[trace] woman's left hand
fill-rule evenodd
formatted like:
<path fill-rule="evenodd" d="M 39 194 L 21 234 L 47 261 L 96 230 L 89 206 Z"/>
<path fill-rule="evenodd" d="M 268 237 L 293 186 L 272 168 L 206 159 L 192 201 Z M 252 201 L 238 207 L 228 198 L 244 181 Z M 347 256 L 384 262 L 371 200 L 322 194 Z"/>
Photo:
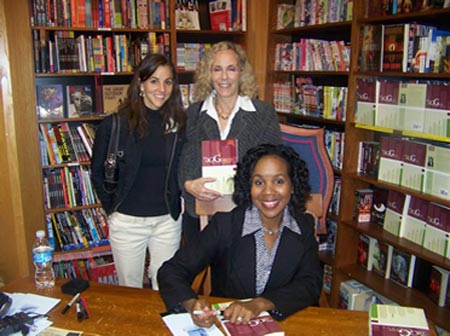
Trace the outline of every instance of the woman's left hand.
<path fill-rule="evenodd" d="M 224 312 L 224 317 L 229 320 L 233 323 L 238 324 L 246 324 L 253 318 L 259 315 L 262 311 L 270 310 L 275 308 L 274 304 L 270 301 L 263 298 L 259 297 L 248 301 L 236 301 L 226 308 Z"/>

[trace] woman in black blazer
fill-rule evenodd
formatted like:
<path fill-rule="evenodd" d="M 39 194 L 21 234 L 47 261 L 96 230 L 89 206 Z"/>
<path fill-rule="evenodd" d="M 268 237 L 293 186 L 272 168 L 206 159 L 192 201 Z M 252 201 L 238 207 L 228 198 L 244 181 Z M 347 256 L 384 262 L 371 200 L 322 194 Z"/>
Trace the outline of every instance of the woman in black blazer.
<path fill-rule="evenodd" d="M 311 305 L 317 304 L 322 286 L 322 271 L 318 255 L 318 247 L 315 237 L 313 216 L 305 213 L 305 204 L 310 195 L 309 174 L 305 163 L 291 147 L 280 145 L 261 145 L 249 150 L 238 166 L 233 197 L 237 207 L 229 213 L 216 213 L 205 230 L 201 232 L 194 244 L 187 245 L 177 252 L 175 256 L 164 264 L 158 273 L 161 295 L 169 311 L 188 310 L 197 325 L 208 327 L 212 324 L 215 313 L 204 300 L 199 300 L 191 288 L 191 284 L 196 275 L 209 265 L 211 266 L 212 296 L 240 299 L 251 298 L 247 301 L 236 301 L 225 310 L 225 317 L 235 323 L 246 323 L 263 311 L 269 311 L 275 319 L 280 320 L 297 311 Z"/>

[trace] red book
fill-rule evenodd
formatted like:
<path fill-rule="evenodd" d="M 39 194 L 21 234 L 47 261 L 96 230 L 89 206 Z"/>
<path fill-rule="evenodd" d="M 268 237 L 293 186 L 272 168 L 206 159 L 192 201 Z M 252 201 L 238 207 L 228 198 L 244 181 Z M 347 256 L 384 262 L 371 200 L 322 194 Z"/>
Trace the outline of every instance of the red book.
<path fill-rule="evenodd" d="M 213 177 L 217 180 L 206 184 L 206 187 L 220 192 L 225 195 L 231 195 L 234 190 L 234 177 L 238 160 L 238 148 L 237 139 L 228 139 L 224 140 L 212 140 L 202 141 L 202 177 Z"/>
<path fill-rule="evenodd" d="M 227 31 L 231 30 L 231 5 L 230 1 L 222 0 L 214 1 L 209 3 L 209 11 L 211 28 L 212 30 Z"/>

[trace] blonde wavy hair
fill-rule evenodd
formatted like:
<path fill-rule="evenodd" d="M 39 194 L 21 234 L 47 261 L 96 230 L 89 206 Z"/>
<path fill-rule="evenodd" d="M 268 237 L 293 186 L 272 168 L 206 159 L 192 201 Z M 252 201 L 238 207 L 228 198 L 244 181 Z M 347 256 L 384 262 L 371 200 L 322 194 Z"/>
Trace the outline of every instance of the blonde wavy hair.
<path fill-rule="evenodd" d="M 213 86 L 211 80 L 211 70 L 213 63 L 215 54 L 220 51 L 231 50 L 235 52 L 239 59 L 241 74 L 239 81 L 239 85 L 238 94 L 242 96 L 247 96 L 251 98 L 256 98 L 258 89 L 255 77 L 251 66 L 243 49 L 238 45 L 232 42 L 226 41 L 222 41 L 213 45 L 208 49 L 206 51 L 200 62 L 195 75 L 194 94 L 194 101 L 203 101 L 210 95 L 213 90 Z"/>

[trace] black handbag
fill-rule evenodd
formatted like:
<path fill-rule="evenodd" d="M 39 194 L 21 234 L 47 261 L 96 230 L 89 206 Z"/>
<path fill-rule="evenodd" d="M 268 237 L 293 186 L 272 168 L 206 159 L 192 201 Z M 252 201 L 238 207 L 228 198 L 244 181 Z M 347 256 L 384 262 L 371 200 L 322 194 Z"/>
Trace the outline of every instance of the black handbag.
<path fill-rule="evenodd" d="M 114 113 L 112 116 L 112 124 L 111 135 L 108 147 L 108 152 L 106 158 L 104 162 L 104 183 L 103 185 L 105 192 L 112 194 L 116 192 L 118 184 L 118 174 L 119 176 L 117 160 L 118 152 L 118 148 L 120 133 L 120 122 L 118 113 Z"/>

